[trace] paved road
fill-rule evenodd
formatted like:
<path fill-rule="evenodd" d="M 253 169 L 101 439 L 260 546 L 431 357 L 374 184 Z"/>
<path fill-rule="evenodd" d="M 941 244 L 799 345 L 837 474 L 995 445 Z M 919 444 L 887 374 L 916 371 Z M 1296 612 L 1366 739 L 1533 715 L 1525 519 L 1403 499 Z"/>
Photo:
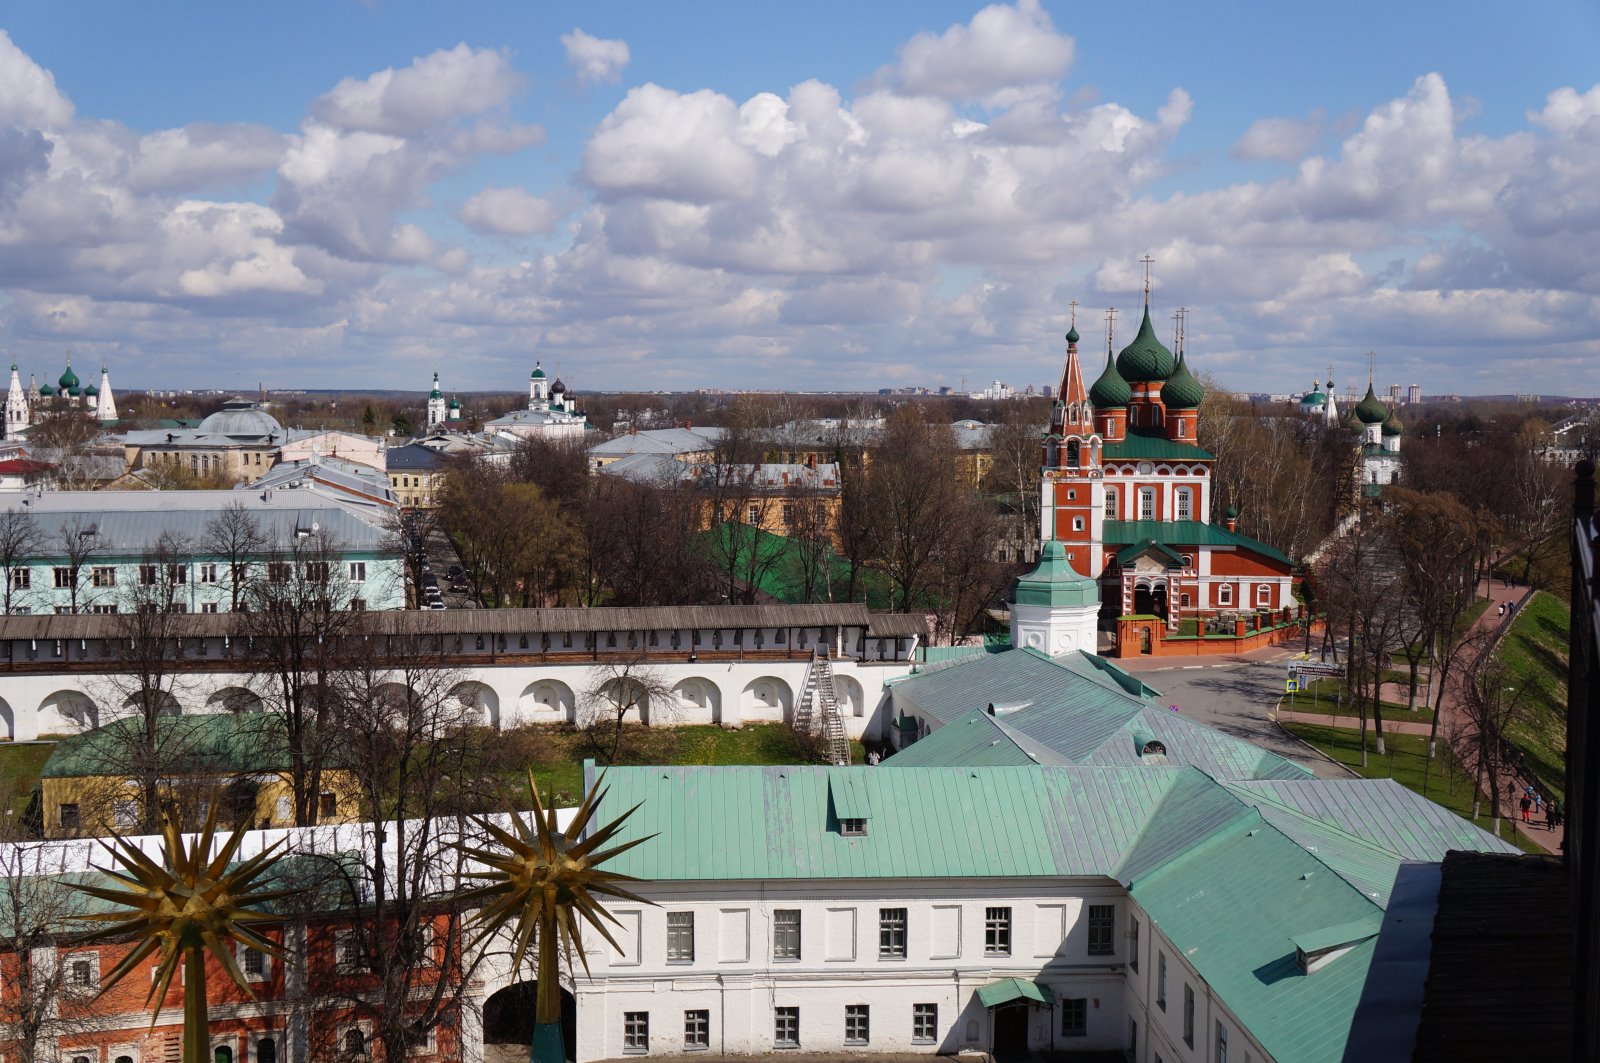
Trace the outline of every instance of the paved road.
<path fill-rule="evenodd" d="M 1283 732 L 1269 716 L 1284 688 L 1286 673 L 1285 662 L 1295 651 L 1285 647 L 1259 651 L 1243 656 L 1116 662 L 1162 693 L 1165 704 L 1176 704 L 1183 715 L 1304 765 L 1321 778 L 1349 779 L 1350 773 Z"/>

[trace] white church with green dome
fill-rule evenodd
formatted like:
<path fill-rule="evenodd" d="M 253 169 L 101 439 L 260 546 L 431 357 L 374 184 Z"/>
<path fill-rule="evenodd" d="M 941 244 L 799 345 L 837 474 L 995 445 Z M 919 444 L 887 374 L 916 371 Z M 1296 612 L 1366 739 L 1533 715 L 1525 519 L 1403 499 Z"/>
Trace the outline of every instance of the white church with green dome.
<path fill-rule="evenodd" d="M 4 410 L 4 436 L 7 440 L 24 438 L 30 428 L 50 416 L 60 413 L 81 411 L 90 415 L 101 424 L 111 424 L 119 418 L 107 367 L 102 365 L 99 384 L 83 384 L 73 369 L 69 352 L 64 371 L 55 384 L 37 385 L 32 377 L 26 390 L 21 383 L 18 365 L 13 361 Z"/>

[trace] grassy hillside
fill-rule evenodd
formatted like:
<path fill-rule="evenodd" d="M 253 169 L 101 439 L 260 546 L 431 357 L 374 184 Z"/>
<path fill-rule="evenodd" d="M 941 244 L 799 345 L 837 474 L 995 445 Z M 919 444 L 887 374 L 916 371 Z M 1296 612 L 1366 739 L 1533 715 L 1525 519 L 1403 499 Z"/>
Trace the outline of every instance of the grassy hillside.
<path fill-rule="evenodd" d="M 1564 798 L 1564 768 L 1566 744 L 1566 716 L 1570 618 L 1567 604 L 1549 593 L 1537 592 L 1522 609 L 1501 646 L 1502 659 L 1526 694 L 1527 716 L 1512 728 L 1512 742 L 1526 757 L 1526 770 L 1535 777 L 1542 792 Z"/>

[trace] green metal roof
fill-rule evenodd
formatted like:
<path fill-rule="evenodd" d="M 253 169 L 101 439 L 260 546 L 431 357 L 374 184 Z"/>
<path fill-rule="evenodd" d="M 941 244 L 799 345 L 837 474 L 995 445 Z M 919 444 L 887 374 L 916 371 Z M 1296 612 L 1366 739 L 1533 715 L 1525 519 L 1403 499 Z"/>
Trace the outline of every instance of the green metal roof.
<path fill-rule="evenodd" d="M 1296 934 L 1291 940 L 1299 950 L 1309 954 L 1354 944 L 1376 937 L 1380 930 L 1382 918 L 1375 914 L 1352 922 Z"/>
<path fill-rule="evenodd" d="M 1113 666 L 1090 654 L 1066 654 L 1057 659 L 1034 649 L 1024 648 L 969 658 L 897 682 L 892 689 L 898 716 L 908 711 L 947 724 L 989 705 L 1041 706 L 1059 713 L 1085 714 L 1108 713 L 1112 728 L 1144 704 L 1144 700 L 1155 692 Z"/>
<path fill-rule="evenodd" d="M 1047 607 L 1098 606 L 1100 598 L 1099 582 L 1075 572 L 1067 558 L 1064 544 L 1054 539 L 1044 542 L 1039 564 L 1030 572 L 1018 578 L 1014 590 L 1013 600 L 1016 604 Z"/>
<path fill-rule="evenodd" d="M 1182 769 L 1139 770 L 1032 766 L 887 769 L 881 767 L 761 766 L 612 767 L 605 772 L 605 806 L 618 812 L 641 803 L 618 842 L 657 833 L 660 838 L 619 855 L 607 870 L 658 881 L 791 880 L 806 879 L 1105 876 L 1115 869 L 1162 798 L 1184 773 Z M 839 773 L 853 774 L 873 813 L 865 836 L 844 836 L 830 820 L 830 800 Z"/>
<path fill-rule="evenodd" d="M 1126 407 L 1131 400 L 1131 388 L 1126 380 L 1120 375 L 1108 349 L 1106 365 L 1090 389 L 1089 396 L 1092 403 L 1097 409 L 1110 409 Z"/>
<path fill-rule="evenodd" d="M 1148 539 L 1174 547 L 1191 546 L 1231 546 L 1249 550 L 1285 564 L 1292 564 L 1289 558 L 1277 549 L 1241 534 L 1229 531 L 1223 526 L 1193 521 L 1107 521 L 1103 524 L 1103 541 L 1110 546 L 1138 543 Z"/>
<path fill-rule="evenodd" d="M 220 713 L 158 718 L 155 741 L 161 758 L 175 772 L 246 772 L 279 771 L 288 769 L 287 748 L 276 716 L 253 713 Z M 143 723 L 139 718 L 126 717 L 96 729 L 58 741 L 40 773 L 42 777 L 59 778 L 126 773 Z"/>
<path fill-rule="evenodd" d="M 1007 978 L 980 987 L 976 992 L 980 1002 L 986 1009 L 1018 1001 L 1026 1001 L 1045 1007 L 1053 1007 L 1055 1003 L 1054 993 L 1048 988 L 1030 980 L 1015 978 Z"/>
<path fill-rule="evenodd" d="M 1364 397 L 1354 410 L 1355 416 L 1364 424 L 1380 424 L 1389 417 L 1389 409 L 1375 394 L 1371 382 Z"/>
<path fill-rule="evenodd" d="M 867 819 L 871 817 L 871 804 L 864 785 L 857 773 L 844 770 L 831 772 L 828 779 L 830 798 L 834 815 L 838 819 Z"/>
<path fill-rule="evenodd" d="M 1214 460 L 1215 455 L 1195 445 L 1176 442 L 1167 438 L 1160 429 L 1145 427 L 1129 427 L 1124 440 L 1105 443 L 1102 448 L 1102 460 L 1202 461 Z"/>
<path fill-rule="evenodd" d="M 1274 1059 L 1304 1063 L 1340 1062 L 1376 943 L 1367 941 L 1312 974 L 1300 973 L 1294 938 L 1324 928 L 1380 917 L 1378 906 L 1328 870 L 1312 855 L 1253 815 L 1235 820 L 1130 887 L 1132 897 Z M 1169 970 L 1169 978 L 1181 982 L 1184 975 Z"/>
<path fill-rule="evenodd" d="M 1179 354 L 1176 369 L 1163 386 L 1161 393 L 1163 404 L 1169 409 L 1196 409 L 1204 399 L 1204 388 L 1188 369 L 1185 354 Z"/>

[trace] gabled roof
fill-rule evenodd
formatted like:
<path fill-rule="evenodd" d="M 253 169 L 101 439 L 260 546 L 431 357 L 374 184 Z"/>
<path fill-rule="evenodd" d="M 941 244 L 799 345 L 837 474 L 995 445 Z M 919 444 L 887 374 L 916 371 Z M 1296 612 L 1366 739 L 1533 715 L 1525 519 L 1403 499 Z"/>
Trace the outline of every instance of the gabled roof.
<path fill-rule="evenodd" d="M 1171 546 L 1225 546 L 1245 549 L 1285 564 L 1292 564 L 1289 558 L 1276 548 L 1236 532 L 1230 532 L 1223 526 L 1193 521 L 1120 521 L 1106 520 L 1103 526 L 1104 542 L 1108 545 L 1125 545 L 1151 540 Z"/>
<path fill-rule="evenodd" d="M 671 455 L 696 453 L 711 450 L 723 436 L 723 429 L 715 427 L 694 429 L 677 428 L 645 430 L 625 433 L 587 448 L 590 454 L 603 457 L 637 454 L 650 454 Z"/>
<path fill-rule="evenodd" d="M 1036 650 L 1025 648 L 965 659 L 934 671 L 905 678 L 893 685 L 894 697 L 914 706 L 918 713 L 948 724 L 990 704 L 1009 706 L 1039 706 L 1063 712 L 1067 710 L 1084 719 L 1097 714 L 1105 715 L 1111 728 L 1139 709 L 1154 691 L 1100 658 L 1087 654 L 1070 654 L 1056 660 Z"/>
<path fill-rule="evenodd" d="M 1149 552 L 1156 554 L 1158 558 L 1169 567 L 1183 568 L 1185 565 L 1182 556 L 1168 546 L 1153 539 L 1145 539 L 1126 547 L 1117 553 L 1116 558 L 1120 564 L 1126 565 L 1131 563 L 1144 553 Z"/>

